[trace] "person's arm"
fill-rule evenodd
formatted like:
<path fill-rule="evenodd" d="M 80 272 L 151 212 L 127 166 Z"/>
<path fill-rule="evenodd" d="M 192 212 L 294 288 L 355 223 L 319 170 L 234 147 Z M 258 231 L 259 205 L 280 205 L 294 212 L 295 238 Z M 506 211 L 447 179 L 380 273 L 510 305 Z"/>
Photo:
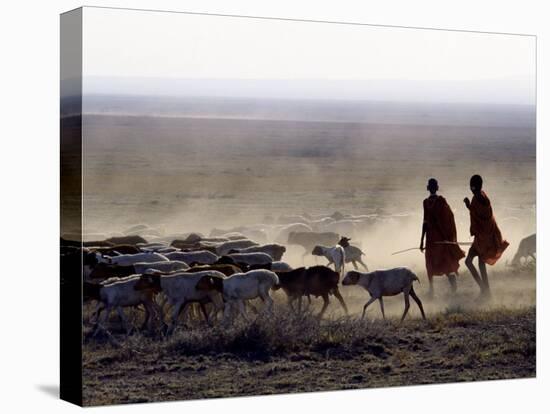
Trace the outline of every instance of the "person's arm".
<path fill-rule="evenodd" d="M 426 231 L 426 222 L 423 222 L 422 229 L 421 239 L 420 244 L 420 249 L 422 253 L 424 250 L 424 242 Z"/>
<path fill-rule="evenodd" d="M 470 209 L 470 200 L 466 197 L 465 199 L 464 197 L 464 201 L 463 199 L 465 205 L 468 210 Z"/>
<path fill-rule="evenodd" d="M 420 245 L 420 251 L 423 252 L 424 250 L 424 241 L 426 233 L 427 228 L 426 213 L 426 205 L 424 201 L 423 206 L 423 216 L 422 231 Z"/>

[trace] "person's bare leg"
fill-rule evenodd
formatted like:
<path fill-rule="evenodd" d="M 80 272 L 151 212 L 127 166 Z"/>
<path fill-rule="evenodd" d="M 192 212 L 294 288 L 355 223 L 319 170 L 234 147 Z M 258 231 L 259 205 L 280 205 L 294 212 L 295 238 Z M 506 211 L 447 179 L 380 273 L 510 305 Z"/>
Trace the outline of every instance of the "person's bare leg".
<path fill-rule="evenodd" d="M 456 293 L 457 289 L 457 278 L 455 273 L 451 273 L 447 274 L 447 277 L 451 287 L 451 291 L 453 294 Z"/>
<path fill-rule="evenodd" d="M 428 298 L 432 299 L 434 296 L 433 278 L 433 275 L 429 274 L 428 275 L 429 283 L 429 287 Z"/>
<path fill-rule="evenodd" d="M 473 263 L 473 258 L 477 256 L 477 253 L 471 249 L 470 249 L 466 258 L 465 263 L 471 274 L 478 285 L 479 286 L 482 293 L 484 292 L 484 286 L 483 282 L 480 277 L 478 272 Z"/>
<path fill-rule="evenodd" d="M 490 289 L 487 272 L 486 265 L 483 260 L 479 257 L 479 267 L 481 275 L 482 282 L 484 286 L 482 293 L 486 296 L 490 296 Z"/>

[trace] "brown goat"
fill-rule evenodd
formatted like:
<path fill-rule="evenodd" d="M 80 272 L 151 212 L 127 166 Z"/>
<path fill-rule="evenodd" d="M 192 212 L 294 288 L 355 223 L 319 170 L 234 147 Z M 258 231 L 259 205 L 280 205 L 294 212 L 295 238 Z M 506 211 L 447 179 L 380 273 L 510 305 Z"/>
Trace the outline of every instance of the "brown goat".
<path fill-rule="evenodd" d="M 302 267 L 288 272 L 277 272 L 280 284 L 275 288 L 281 288 L 287 294 L 290 307 L 294 310 L 292 303 L 297 299 L 299 300 L 298 309 L 299 313 L 301 310 L 301 303 L 302 297 L 312 295 L 316 297 L 322 296 L 324 302 L 323 307 L 317 317 L 322 318 L 329 304 L 329 295 L 334 295 L 338 300 L 347 314 L 348 310 L 344 300 L 340 293 L 338 288 L 339 274 L 325 266 L 314 266 L 306 269 Z"/>

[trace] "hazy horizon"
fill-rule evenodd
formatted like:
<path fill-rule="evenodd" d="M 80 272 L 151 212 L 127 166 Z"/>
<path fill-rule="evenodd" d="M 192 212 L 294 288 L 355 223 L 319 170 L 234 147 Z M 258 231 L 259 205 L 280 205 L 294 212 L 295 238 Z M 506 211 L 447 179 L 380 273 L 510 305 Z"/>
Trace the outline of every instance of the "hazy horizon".
<path fill-rule="evenodd" d="M 184 98 L 234 98 L 280 100 L 360 101 L 381 102 L 428 103 L 535 106 L 535 95 L 531 92 L 522 94 L 526 82 L 510 79 L 451 80 L 447 81 L 435 80 L 378 79 L 374 80 L 349 80 L 343 79 L 333 80 L 311 79 L 292 80 L 288 79 L 195 79 L 173 78 L 85 76 L 83 80 L 83 95 L 138 96 Z M 508 96 L 517 96 L 513 100 Z"/>

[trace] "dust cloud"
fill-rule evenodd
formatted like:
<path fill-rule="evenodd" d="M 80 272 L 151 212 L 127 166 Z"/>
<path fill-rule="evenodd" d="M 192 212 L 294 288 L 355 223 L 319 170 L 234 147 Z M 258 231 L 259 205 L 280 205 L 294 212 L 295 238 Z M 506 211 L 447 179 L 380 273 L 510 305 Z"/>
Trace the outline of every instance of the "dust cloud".
<path fill-rule="evenodd" d="M 422 283 L 417 288 L 422 299 L 428 288 L 423 256 L 418 250 L 392 255 L 396 251 L 419 246 L 422 220 L 422 200 L 427 197 L 426 184 L 429 177 L 437 177 L 441 192 L 454 211 L 459 241 L 470 242 L 469 217 L 462 199 L 471 196 L 468 185 L 471 174 L 481 174 L 499 226 L 510 245 L 500 262 L 489 268 L 489 277 L 493 285 L 493 304 L 516 307 L 533 305 L 535 301 L 535 267 L 527 265 L 518 270 L 507 267 L 521 239 L 536 231 L 535 134 L 532 108 L 511 106 L 471 107 L 466 105 L 444 106 L 413 104 L 378 107 L 373 103 L 356 106 L 306 102 L 288 118 L 284 100 L 262 105 L 262 115 L 223 117 L 223 105 L 216 103 L 217 112 L 203 116 L 177 116 L 177 104 L 169 116 L 136 116 L 118 113 L 105 101 L 101 110 L 84 116 L 84 194 L 83 211 L 85 236 L 88 240 L 122 234 L 133 225 L 146 224 L 153 234 L 141 234 L 148 240 L 171 240 L 195 231 L 208 236 L 213 229 L 235 230 L 244 228 L 260 230 L 266 235 L 261 243 L 277 241 L 287 216 L 302 216 L 316 231 L 329 231 L 310 222 L 338 213 L 354 220 L 351 230 L 336 231 L 351 238 L 365 253 L 368 266 L 373 269 L 407 265 L 417 273 Z M 427 303 L 428 311 L 476 305 L 477 288 L 462 261 L 457 296 L 451 298 L 445 277 L 436 277 L 436 297 Z M 288 246 L 283 259 L 293 266 L 312 265 L 317 261 L 298 246 Z M 366 300 L 366 293 L 346 287 L 343 292 L 357 312 Z M 388 313 L 402 312 L 402 298 L 388 300 Z M 374 304 L 368 314 L 378 315 L 378 305 Z M 361 122 L 367 112 L 371 122 Z"/>

